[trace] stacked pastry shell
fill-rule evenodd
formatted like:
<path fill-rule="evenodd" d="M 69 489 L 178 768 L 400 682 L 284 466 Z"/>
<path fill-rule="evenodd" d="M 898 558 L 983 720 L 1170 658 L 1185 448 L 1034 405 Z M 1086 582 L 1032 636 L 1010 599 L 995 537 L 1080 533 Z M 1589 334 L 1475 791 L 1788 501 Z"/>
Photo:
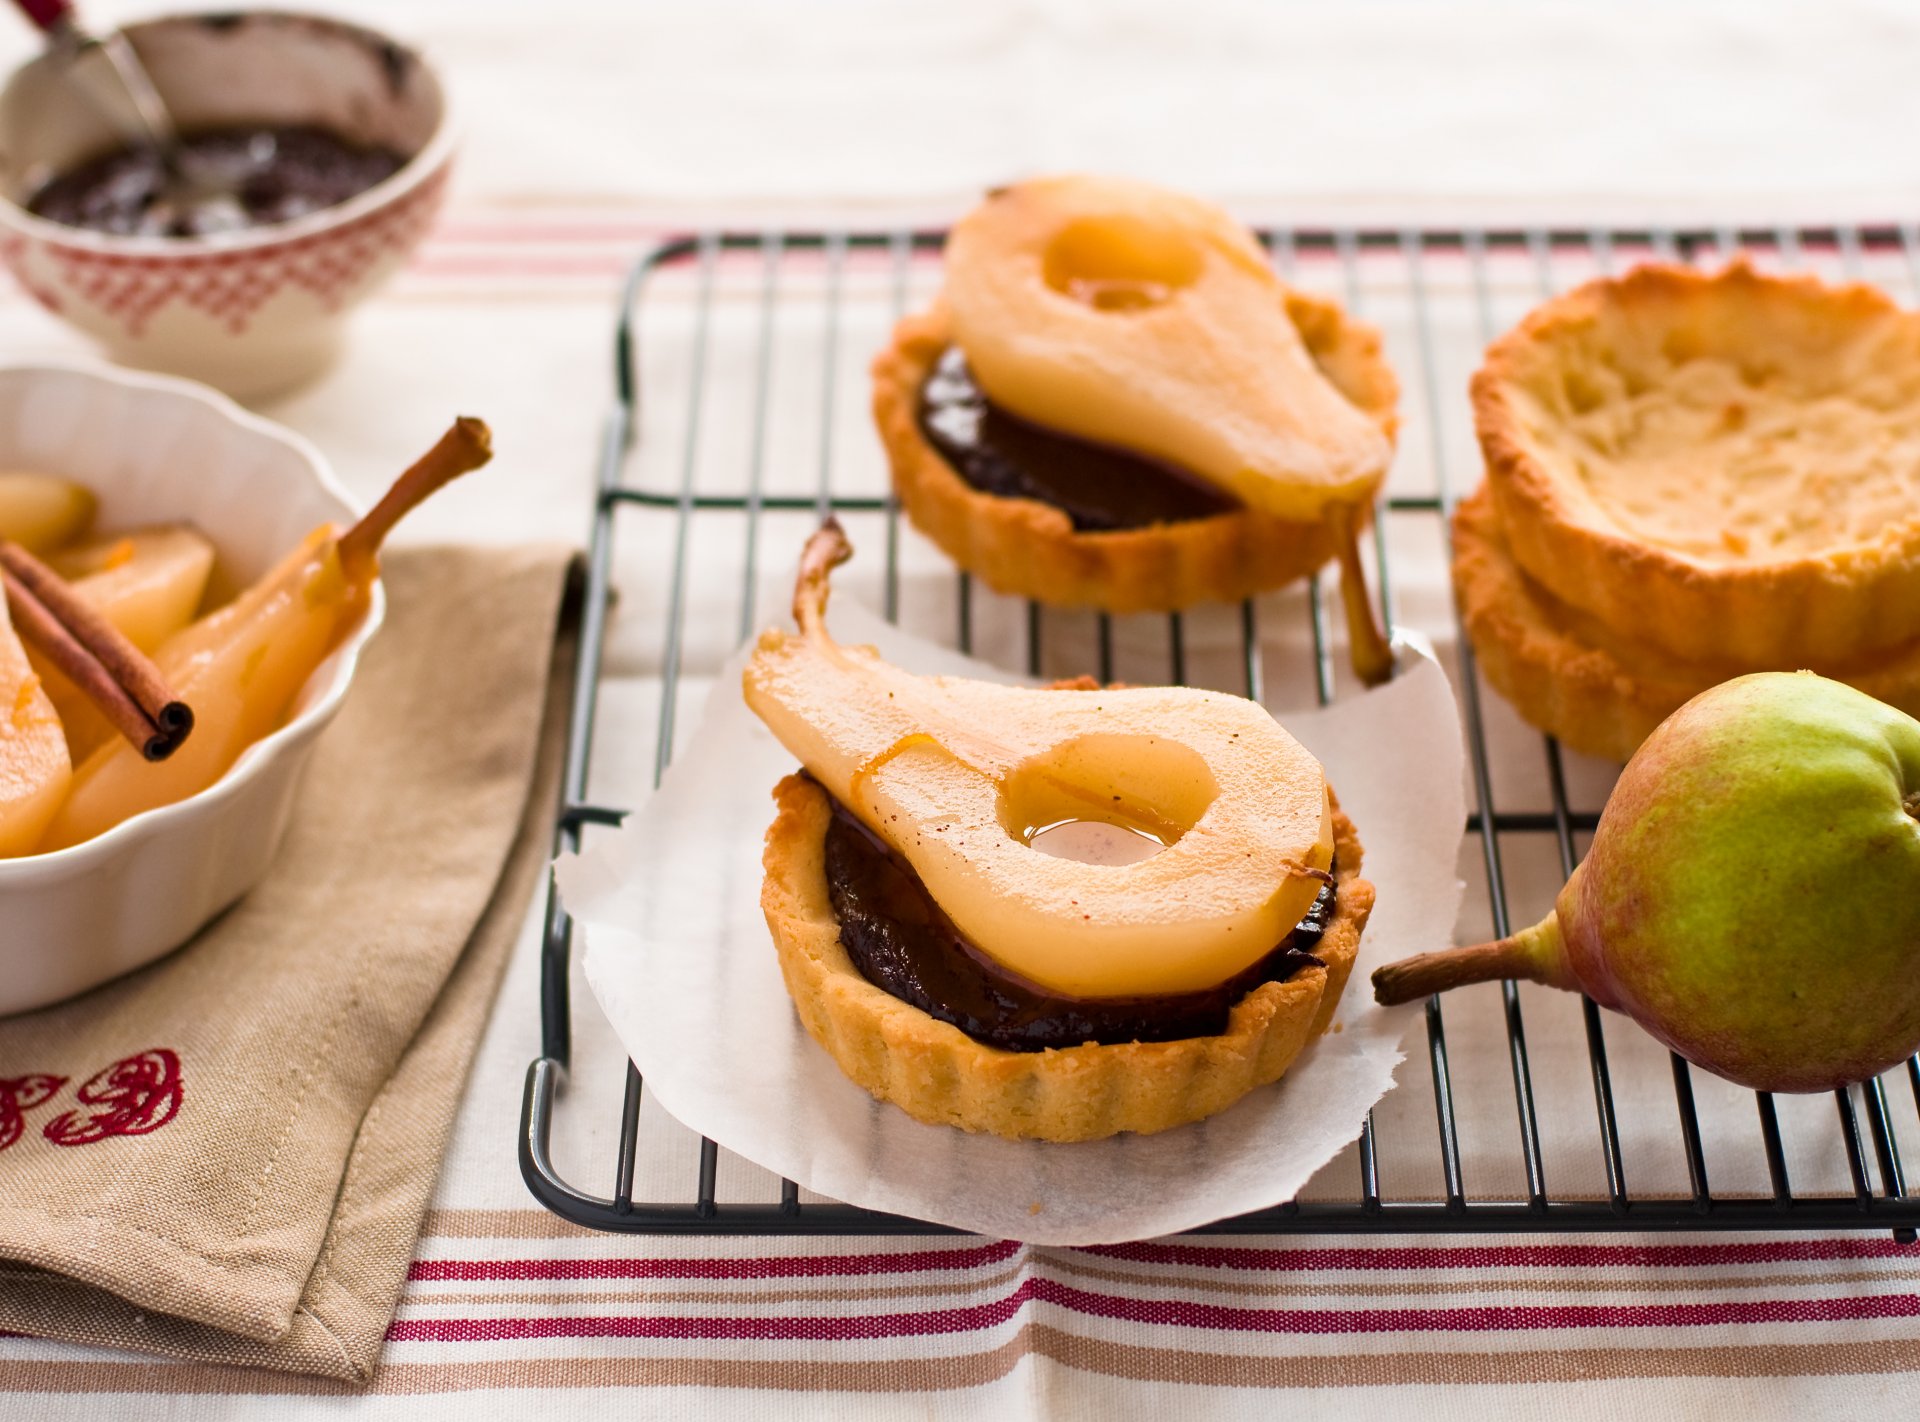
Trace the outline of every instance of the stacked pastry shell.
<path fill-rule="evenodd" d="M 1658 264 L 1587 285 L 1542 306 L 1490 347 L 1471 394 L 1488 480 L 1455 514 L 1454 577 L 1464 624 L 1487 678 L 1528 720 L 1579 751 L 1624 760 L 1665 716 L 1706 687 L 1751 670 L 1808 668 L 1848 681 L 1895 706 L 1920 711 L 1920 320 L 1868 285 L 1831 286 L 1811 276 L 1771 276 L 1739 261 L 1714 274 Z"/>

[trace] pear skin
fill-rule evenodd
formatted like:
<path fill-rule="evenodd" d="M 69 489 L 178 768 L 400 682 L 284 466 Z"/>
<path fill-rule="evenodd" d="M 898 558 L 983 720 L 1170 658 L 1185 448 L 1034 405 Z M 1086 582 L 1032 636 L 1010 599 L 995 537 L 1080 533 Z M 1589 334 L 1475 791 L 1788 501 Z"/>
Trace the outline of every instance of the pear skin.
<path fill-rule="evenodd" d="M 1515 976 L 1579 990 L 1628 1015 L 1689 1061 L 1742 1085 L 1775 1092 L 1820 1091 L 1877 1075 L 1920 1047 L 1920 722 L 1841 683 L 1803 672 L 1755 674 L 1724 683 L 1691 700 L 1658 728 L 1630 761 L 1606 807 L 1588 857 L 1563 890 L 1549 919 L 1499 943 L 1427 955 L 1383 968 L 1374 977 L 1380 1001 L 1403 1001 L 1464 982 Z"/>

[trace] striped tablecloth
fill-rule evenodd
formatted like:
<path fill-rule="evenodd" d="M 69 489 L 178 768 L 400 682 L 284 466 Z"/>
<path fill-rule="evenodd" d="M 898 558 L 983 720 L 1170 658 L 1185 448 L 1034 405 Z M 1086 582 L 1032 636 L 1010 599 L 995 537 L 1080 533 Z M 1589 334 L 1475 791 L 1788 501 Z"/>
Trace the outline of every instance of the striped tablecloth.
<path fill-rule="evenodd" d="M 1642 0 L 1585 10 L 1476 0 L 1371 0 L 1348 7 L 1003 0 L 906 12 L 873 0 L 716 0 L 711 4 L 410 0 L 377 20 L 425 36 L 454 71 L 470 134 L 455 206 L 401 282 L 361 317 L 350 358 L 323 382 L 266 410 L 313 438 L 365 499 L 457 410 L 488 417 L 501 453 L 483 497 L 434 500 L 404 530 L 416 540 L 582 538 L 610 368 L 612 298 L 640 245 L 694 215 L 745 222 L 945 216 L 982 183 L 1042 167 L 1123 167 L 1232 198 L 1248 215 L 1425 218 L 1454 213 L 1708 219 L 1911 215 L 1920 177 L 1912 135 L 1920 21 L 1889 0 L 1741 5 Z M 1920 1260 L 1882 1236 L 1231 1240 L 1051 1251 L 989 1241 L 663 1239 L 585 1235 L 535 1208 L 520 1183 L 513 1146 L 523 1070 L 539 1049 L 531 920 L 482 1051 L 382 1368 L 364 1396 L 310 1381 L 0 1338 L 0 1418 L 276 1418 L 877 1417 L 1111 1418 L 1170 1412 L 1212 1417 L 1756 1419 L 1920 1416 Z M 1595 1188 L 1591 1108 L 1572 1001 L 1523 989 L 1553 1181 Z M 554 1148 L 571 1178 L 608 1188 L 621 1055 L 580 987 L 573 1078 Z M 1448 1004 L 1457 1080 L 1504 1090 L 1497 997 Z M 13 359 L 80 353 L 80 343 L 9 289 L 0 289 L 0 352 Z M 1511 1116 L 1463 1126 L 1464 1168 L 1473 1187 L 1516 1191 Z M 697 1146 L 649 1105 L 645 1197 L 683 1197 Z M 1422 1161 L 1383 1167 L 1431 1174 L 1432 1104 L 1418 1078 L 1381 1105 L 1383 1141 L 1419 1145 Z M 617 647 L 608 707 L 643 726 L 636 758 L 651 756 L 645 648 Z M 1445 576 L 1433 549 L 1394 589 L 1403 616 L 1444 627 Z M 1621 1027 L 1608 1037 L 1625 1090 L 1636 1072 L 1663 1086 L 1664 1061 Z M 1517 903 L 1540 912 L 1558 876 L 1552 857 L 1508 866 Z M 1683 1191 L 1678 1164 L 1634 1158 L 1638 1187 Z M 1795 1178 L 1837 1187 L 1832 1159 L 1795 1159 Z M 1700 1083 L 1711 1120 L 1752 1110 Z M 152 7 L 143 0 L 96 0 L 97 23 Z M 1471 896 L 1461 933 L 1485 932 L 1485 899 Z M 1328 1168 L 1329 1191 L 1352 1193 L 1350 1158 Z M 1535 779 L 1497 786 L 1506 805 L 1539 790 Z M 27 52 L 24 30 L 0 38 L 5 64 Z M 1415 417 L 1402 461 L 1428 458 Z M 741 1194 L 768 1185 L 746 1171 L 722 1184 Z M 1494 733 L 1522 733 L 1495 703 Z M 1503 322 L 1530 298 L 1501 293 Z M 1474 457 L 1456 423 L 1452 458 Z"/>
<path fill-rule="evenodd" d="M 1174 1406 L 1196 1416 L 1253 1419 L 1304 1406 L 1316 1418 L 1375 1418 L 1385 1406 L 1425 1419 L 1637 1416 L 1666 1418 L 1911 1416 L 1920 1357 L 1920 1304 L 1911 1255 L 1883 1239 L 1429 1242 L 1403 1238 L 1262 1244 L 1231 1240 L 1059 1250 L 966 1240 L 929 1244 L 612 1241 L 583 1234 L 531 1209 L 438 1209 L 431 1215 L 382 1367 L 364 1395 L 315 1379 L 235 1372 L 9 1339 L 0 1353 L 0 1391 L 8 1418 L 250 1416 L 271 1396 L 277 1417 L 558 1417 L 584 1405 L 641 1417 L 1131 1417 Z"/>

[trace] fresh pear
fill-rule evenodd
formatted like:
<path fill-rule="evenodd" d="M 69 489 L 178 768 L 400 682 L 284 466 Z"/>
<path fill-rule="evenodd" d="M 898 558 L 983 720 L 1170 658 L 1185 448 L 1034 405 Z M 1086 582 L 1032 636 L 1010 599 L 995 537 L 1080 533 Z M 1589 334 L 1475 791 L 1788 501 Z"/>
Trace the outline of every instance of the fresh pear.
<path fill-rule="evenodd" d="M 429 454 L 404 473 L 374 508 L 345 534 L 319 528 L 261 580 L 231 603 L 188 626 L 160 648 L 155 661 L 179 696 L 195 708 L 195 731 L 170 758 L 151 763 L 123 739 L 101 746 L 75 771 L 72 790 L 38 847 L 45 853 L 86 841 L 137 813 L 180 800 L 215 783 L 250 744 L 280 726 L 309 677 L 364 617 L 378 569 L 378 547 L 399 518 L 452 478 L 486 463 L 491 454 L 488 428 L 478 420 L 461 419 Z"/>
<path fill-rule="evenodd" d="M 1807 672 L 1746 675 L 1701 693 L 1661 724 L 1628 763 L 1603 813 L 1590 852 L 1544 921 L 1496 943 L 1417 956 L 1374 973 L 1376 997 L 1392 1004 L 1469 982 L 1512 977 L 1579 991 L 1630 1016 L 1683 1057 L 1739 1084 L 1767 1091 L 1819 1091 L 1874 1076 L 1920 1049 L 1920 722 L 1842 683 Z"/>
<path fill-rule="evenodd" d="M 72 770 L 59 718 L 12 627 L 5 596 L 0 593 L 0 858 L 26 853 L 36 843 L 68 791 Z"/>
<path fill-rule="evenodd" d="M 12 541 L 35 553 L 48 552 L 82 535 L 93 519 L 97 502 L 93 492 L 73 480 L 37 472 L 0 470 L 0 540 Z"/>
<path fill-rule="evenodd" d="M 945 250 L 945 296 L 956 339 L 983 390 L 1001 407 L 1049 428 L 1170 461 L 1232 492 L 1249 506 L 1291 520 L 1316 520 L 1331 506 L 1365 506 L 1386 470 L 1393 451 L 1388 437 L 1320 372 L 1288 312 L 1285 292 L 1252 234 L 1223 211 L 1193 198 L 1133 180 L 1074 176 L 1027 181 L 998 191 L 955 227 Z"/>
<path fill-rule="evenodd" d="M 1012 971 L 1055 991 L 1091 997 L 1176 993 L 1212 987 L 1271 951 L 1303 915 L 1327 877 L 1333 848 L 1329 799 L 1321 766 L 1254 701 L 1185 687 L 1053 692 L 950 677 L 919 677 L 887 664 L 872 648 L 839 646 L 823 625 L 830 570 L 852 554 L 838 525 L 830 521 L 807 543 L 793 605 L 800 634 L 764 633 L 744 673 L 745 700 L 817 781 L 913 867 L 936 902 L 976 946 Z M 1148 858 L 1124 865 L 1076 863 L 1032 844 L 1036 833 L 1074 819 L 1123 824 L 1165 846 Z"/>
<path fill-rule="evenodd" d="M 48 559 L 49 566 L 70 582 L 73 594 L 93 608 L 142 652 L 152 653 L 194 618 L 214 565 L 214 547 L 203 535 L 184 524 L 144 529 L 71 547 Z M 29 654 L 63 723 L 72 760 L 79 763 L 117 734 L 110 721 L 58 670 L 31 649 Z"/>

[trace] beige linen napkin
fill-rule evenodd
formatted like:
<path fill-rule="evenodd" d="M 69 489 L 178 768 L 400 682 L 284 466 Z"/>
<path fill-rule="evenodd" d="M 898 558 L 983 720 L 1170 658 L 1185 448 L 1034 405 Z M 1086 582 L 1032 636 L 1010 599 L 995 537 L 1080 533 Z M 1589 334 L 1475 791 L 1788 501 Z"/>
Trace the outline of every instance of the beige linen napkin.
<path fill-rule="evenodd" d="M 369 649 L 344 710 L 317 747 L 285 844 L 266 880 L 177 955 L 78 1000 L 0 1023 L 0 1262 L 0 1330 L 361 1380 L 369 1376 L 399 1295 L 473 1052 L 528 901 L 549 855 L 570 652 L 556 641 L 572 559 L 563 549 L 398 550 L 386 560 L 390 620 Z"/>

